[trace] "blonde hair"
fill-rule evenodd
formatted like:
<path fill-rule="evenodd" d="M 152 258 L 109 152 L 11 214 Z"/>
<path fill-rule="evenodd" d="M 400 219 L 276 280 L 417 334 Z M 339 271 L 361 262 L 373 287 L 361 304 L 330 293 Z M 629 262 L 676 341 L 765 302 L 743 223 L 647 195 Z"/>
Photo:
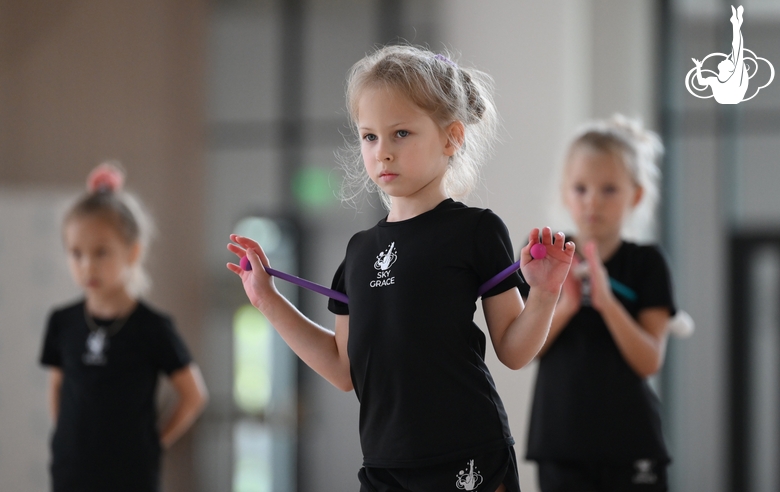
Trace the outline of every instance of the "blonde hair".
<path fill-rule="evenodd" d="M 153 221 L 140 202 L 133 194 L 123 190 L 125 173 L 117 161 L 107 161 L 95 168 L 87 177 L 87 192 L 77 199 L 65 214 L 62 225 L 63 230 L 71 220 L 88 217 L 98 217 L 104 220 L 114 228 L 124 243 L 129 246 L 138 244 L 140 248 L 139 256 L 130 273 L 126 286 L 132 297 L 147 294 L 152 284 L 144 267 L 146 252 L 154 231 Z"/>
<path fill-rule="evenodd" d="M 341 199 L 352 202 L 360 193 L 378 191 L 385 207 L 390 208 L 391 199 L 372 182 L 364 167 L 360 149 L 360 137 L 357 131 L 358 121 L 358 101 L 366 88 L 382 87 L 396 91 L 424 111 L 443 129 L 455 121 L 463 122 L 465 129 L 464 140 L 458 151 L 449 159 L 449 167 L 444 178 L 445 191 L 453 198 L 462 199 L 468 196 L 477 185 L 480 177 L 480 169 L 491 153 L 497 136 L 498 118 L 492 95 L 492 80 L 489 75 L 474 69 L 460 67 L 446 54 L 436 54 L 424 48 L 407 45 L 394 45 L 381 48 L 363 58 L 352 67 L 348 75 L 346 92 L 347 108 L 354 139 L 338 155 L 345 173 Z"/>
<path fill-rule="evenodd" d="M 567 163 L 575 149 L 583 147 L 602 152 L 617 154 L 634 183 L 643 189 L 642 199 L 635 208 L 630 218 L 624 226 L 623 234 L 629 238 L 643 240 L 651 238 L 654 232 L 656 209 L 660 195 L 660 172 L 657 162 L 664 152 L 663 144 L 656 133 L 645 128 L 640 120 L 628 118 L 621 114 L 616 113 L 606 120 L 594 120 L 583 125 L 575 135 L 569 147 L 566 158 Z M 569 167 L 565 165 L 564 171 Z"/>

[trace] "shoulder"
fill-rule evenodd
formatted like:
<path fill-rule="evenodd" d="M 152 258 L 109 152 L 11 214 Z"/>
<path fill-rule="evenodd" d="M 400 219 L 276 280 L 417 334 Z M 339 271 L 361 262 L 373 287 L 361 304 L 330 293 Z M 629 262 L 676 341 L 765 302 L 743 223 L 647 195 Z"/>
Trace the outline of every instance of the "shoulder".
<path fill-rule="evenodd" d="M 65 322 L 76 317 L 83 317 L 84 309 L 84 299 L 79 299 L 79 300 L 71 302 L 67 304 L 56 306 L 50 311 L 49 316 L 50 323 L 53 322 Z"/>
<path fill-rule="evenodd" d="M 374 227 L 354 233 L 349 240 L 346 247 L 347 256 L 354 254 L 355 249 L 360 250 L 362 245 L 369 243 L 377 236 L 378 226 L 374 226 Z"/>
<path fill-rule="evenodd" d="M 477 209 L 475 208 L 470 211 L 474 218 L 474 226 L 478 235 L 497 235 L 509 237 L 509 231 L 503 220 L 495 213 L 490 209 Z"/>
<path fill-rule="evenodd" d="M 133 315 L 134 317 L 143 322 L 144 325 L 152 327 L 164 326 L 166 327 L 173 326 L 173 320 L 171 316 L 163 312 L 152 306 L 145 301 L 139 299 L 138 305 Z"/>
<path fill-rule="evenodd" d="M 627 255 L 633 260 L 643 265 L 652 266 L 667 265 L 666 257 L 660 246 L 653 244 L 638 244 L 631 242 L 625 242 L 623 247 L 625 250 Z"/>
<path fill-rule="evenodd" d="M 494 212 L 488 208 L 471 207 L 459 202 L 454 202 L 442 212 L 446 214 L 451 218 L 464 225 L 471 224 L 477 227 L 497 227 L 506 228 L 503 220 Z"/>

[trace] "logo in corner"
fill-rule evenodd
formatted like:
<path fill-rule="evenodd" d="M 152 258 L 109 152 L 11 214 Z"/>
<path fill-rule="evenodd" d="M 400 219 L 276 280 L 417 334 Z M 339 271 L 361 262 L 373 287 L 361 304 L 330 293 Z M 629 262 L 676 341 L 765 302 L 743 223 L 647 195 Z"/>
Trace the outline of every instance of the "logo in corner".
<path fill-rule="evenodd" d="M 728 55 L 721 53 L 713 53 L 708 55 L 702 60 L 692 59 L 695 65 L 686 75 L 685 80 L 686 89 L 695 97 L 705 99 L 712 97 L 720 104 L 736 104 L 754 98 L 760 90 L 766 87 L 774 80 L 774 66 L 766 59 L 758 56 L 752 51 L 744 47 L 744 41 L 741 31 L 744 9 L 741 5 L 736 9 L 732 6 L 732 15 L 730 19 L 732 26 L 732 52 Z M 762 85 L 756 87 L 757 81 L 753 83 L 755 90 L 749 97 L 745 97 L 747 93 L 750 82 L 759 72 L 760 62 L 764 62 L 768 68 L 769 72 L 768 81 Z M 710 58 L 722 60 L 717 64 L 718 72 L 703 68 L 704 63 Z M 711 93 L 707 94 L 710 88 Z"/>

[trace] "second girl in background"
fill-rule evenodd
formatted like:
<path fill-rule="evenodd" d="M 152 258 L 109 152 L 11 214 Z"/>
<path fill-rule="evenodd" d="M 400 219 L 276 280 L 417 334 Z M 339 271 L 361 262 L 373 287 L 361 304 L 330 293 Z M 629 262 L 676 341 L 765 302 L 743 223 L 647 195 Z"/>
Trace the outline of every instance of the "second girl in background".
<path fill-rule="evenodd" d="M 647 220 L 654 207 L 658 193 L 656 160 L 662 149 L 659 139 L 633 121 L 617 115 L 610 120 L 591 123 L 577 135 L 568 149 L 562 181 L 563 201 L 577 229 L 572 239 L 584 256 L 575 258 L 558 302 L 548 338 L 542 348 L 530 424 L 527 457 L 538 462 L 541 492 L 658 492 L 667 490 L 666 467 L 670 460 L 661 431 L 659 403 L 646 378 L 659 371 L 664 361 L 669 317 L 675 314 L 669 269 L 656 246 L 641 246 L 624 239 L 625 227 L 631 217 Z"/>
<path fill-rule="evenodd" d="M 40 360 L 50 371 L 49 399 L 55 428 L 51 444 L 51 491 L 56 492 L 156 492 L 160 490 L 160 463 L 162 453 L 189 429 L 206 404 L 207 392 L 198 368 L 169 317 L 148 305 L 141 297 L 147 285 L 142 265 L 149 237 L 150 222 L 134 197 L 122 190 L 124 174 L 116 165 L 106 163 L 96 168 L 88 178 L 88 191 L 75 202 L 66 215 L 61 229 L 72 277 L 83 292 L 83 298 L 52 311 L 47 326 Z M 162 428 L 158 429 L 155 395 L 160 373 L 167 374 L 179 399 L 171 416 Z"/>

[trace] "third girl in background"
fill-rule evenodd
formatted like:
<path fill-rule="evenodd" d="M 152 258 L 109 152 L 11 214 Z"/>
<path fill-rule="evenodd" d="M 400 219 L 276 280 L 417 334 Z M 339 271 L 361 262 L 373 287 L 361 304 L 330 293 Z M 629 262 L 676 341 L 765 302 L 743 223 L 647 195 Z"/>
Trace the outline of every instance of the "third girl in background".
<path fill-rule="evenodd" d="M 666 467 L 670 460 L 661 431 L 659 401 L 646 379 L 661 369 L 666 348 L 668 320 L 675 313 L 669 269 L 659 249 L 653 245 L 639 245 L 624 238 L 626 224 L 643 210 L 652 212 L 658 193 L 656 160 L 662 149 L 659 139 L 637 123 L 617 115 L 608 120 L 591 123 L 575 137 L 567 152 L 561 186 L 563 201 L 576 226 L 573 240 L 582 256 L 576 255 L 556 307 L 548 338 L 542 348 L 530 424 L 527 458 L 538 462 L 541 492 L 595 492 L 666 491 Z"/>

